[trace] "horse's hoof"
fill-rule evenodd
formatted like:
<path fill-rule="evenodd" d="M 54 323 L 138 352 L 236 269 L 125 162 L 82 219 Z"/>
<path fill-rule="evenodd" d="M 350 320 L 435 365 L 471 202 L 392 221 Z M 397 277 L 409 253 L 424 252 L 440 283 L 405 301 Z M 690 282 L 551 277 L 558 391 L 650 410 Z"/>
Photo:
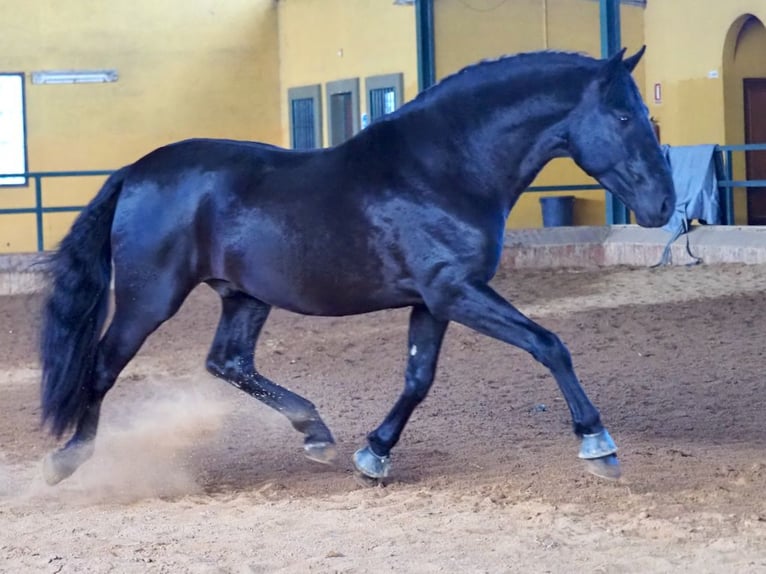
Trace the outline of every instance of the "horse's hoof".
<path fill-rule="evenodd" d="M 377 456 L 368 446 L 356 451 L 353 456 L 353 461 L 356 468 L 361 474 L 373 479 L 381 479 L 386 478 L 389 474 L 391 465 L 390 456 Z"/>
<path fill-rule="evenodd" d="M 311 460 L 323 464 L 332 464 L 335 460 L 337 456 L 337 449 L 334 443 L 328 442 L 316 442 L 314 443 L 308 443 L 304 445 L 304 452 L 306 457 Z"/>
<path fill-rule="evenodd" d="M 92 441 L 90 442 L 80 442 L 66 446 L 56 451 L 50 453 L 43 459 L 42 470 L 43 477 L 47 484 L 53 486 L 72 475 L 79 467 L 91 457 L 94 451 L 94 445 Z"/>
<path fill-rule="evenodd" d="M 621 475 L 621 467 L 618 458 L 614 453 L 603 457 L 585 460 L 585 465 L 588 472 L 604 479 L 615 480 L 619 479 Z"/>
<path fill-rule="evenodd" d="M 361 473 L 362 472 L 356 471 L 352 474 L 356 482 L 363 487 L 368 488 L 372 488 L 384 486 L 383 480 L 379 478 L 373 478 Z"/>
<path fill-rule="evenodd" d="M 78 467 L 78 465 L 73 464 L 70 458 L 62 455 L 60 451 L 50 453 L 44 457 L 42 465 L 42 474 L 45 481 L 49 486 L 53 486 L 59 483 L 73 474 Z"/>
<path fill-rule="evenodd" d="M 616 453 L 618 449 L 612 438 L 606 429 L 602 429 L 600 432 L 592 434 L 586 434 L 582 436 L 581 448 L 579 454 L 580 458 L 589 460 L 603 458 Z"/>

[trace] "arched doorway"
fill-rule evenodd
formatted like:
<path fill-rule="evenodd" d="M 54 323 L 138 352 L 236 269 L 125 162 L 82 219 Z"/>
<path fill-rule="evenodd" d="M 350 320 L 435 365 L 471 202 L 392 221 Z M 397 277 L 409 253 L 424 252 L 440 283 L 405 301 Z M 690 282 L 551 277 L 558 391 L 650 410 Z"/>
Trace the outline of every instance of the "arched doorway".
<path fill-rule="evenodd" d="M 755 16 L 747 14 L 737 19 L 730 28 L 725 41 L 723 60 L 725 115 L 727 144 L 749 143 L 766 143 L 766 26 Z M 740 190 L 735 198 L 735 216 L 738 223 L 747 223 L 753 225 L 766 225 L 766 188 L 752 188 L 748 190 Z M 734 166 L 735 178 L 766 179 L 766 152 L 747 152 L 745 158 L 736 158 Z"/>

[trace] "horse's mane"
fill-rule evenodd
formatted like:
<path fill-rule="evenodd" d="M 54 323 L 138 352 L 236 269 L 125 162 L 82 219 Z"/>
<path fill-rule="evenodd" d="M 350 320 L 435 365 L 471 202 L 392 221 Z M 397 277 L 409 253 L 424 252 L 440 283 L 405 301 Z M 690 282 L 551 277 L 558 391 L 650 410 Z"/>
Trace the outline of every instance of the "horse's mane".
<path fill-rule="evenodd" d="M 521 77 L 527 74 L 555 73 L 565 71 L 574 71 L 591 72 L 598 68 L 599 60 L 580 52 L 543 50 L 545 51 L 527 52 L 485 59 L 469 65 L 445 77 L 419 94 L 412 100 L 400 108 L 403 112 L 418 107 L 427 102 L 465 86 L 470 87 L 482 82 L 496 80 L 500 78 Z"/>

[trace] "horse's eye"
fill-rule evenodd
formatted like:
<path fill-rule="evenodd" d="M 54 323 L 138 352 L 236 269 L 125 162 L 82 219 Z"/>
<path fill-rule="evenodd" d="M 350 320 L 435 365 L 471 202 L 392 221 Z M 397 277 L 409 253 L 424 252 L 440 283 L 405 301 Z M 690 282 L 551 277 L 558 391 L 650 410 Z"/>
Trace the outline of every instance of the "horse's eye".
<path fill-rule="evenodd" d="M 630 117 L 628 115 L 624 114 L 620 114 L 618 117 L 619 121 L 622 123 L 626 123 L 630 121 Z"/>

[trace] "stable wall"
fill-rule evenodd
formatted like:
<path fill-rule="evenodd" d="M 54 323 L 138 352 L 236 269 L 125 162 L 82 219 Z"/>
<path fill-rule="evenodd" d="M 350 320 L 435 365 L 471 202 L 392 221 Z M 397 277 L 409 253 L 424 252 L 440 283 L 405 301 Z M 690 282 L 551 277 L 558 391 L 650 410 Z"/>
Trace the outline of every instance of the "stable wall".
<path fill-rule="evenodd" d="M 323 141 L 326 146 L 329 140 L 327 104 L 324 90 L 326 82 L 356 78 L 360 81 L 360 114 L 367 114 L 367 99 L 364 95 L 364 78 L 374 75 L 404 73 L 403 101 L 413 100 L 418 91 L 416 29 L 414 5 L 394 5 L 392 0 L 279 0 L 278 7 L 282 113 L 281 118 L 281 143 L 288 147 L 290 142 L 290 130 L 288 114 L 287 92 L 289 88 L 318 84 L 322 85 L 322 101 Z"/>
<path fill-rule="evenodd" d="M 502 2 L 495 0 L 437 0 L 434 4 L 435 54 L 437 79 L 442 78 L 478 60 L 521 52 L 546 49 L 583 52 L 595 57 L 601 57 L 599 2 L 591 0 L 517 0 Z M 557 158 L 543 170 L 533 185 L 557 185 L 594 183 L 591 179 L 570 160 Z M 605 221 L 605 204 L 604 193 L 600 191 L 565 193 L 576 196 L 575 225 L 603 225 Z M 622 44 L 627 47 L 629 53 L 634 53 L 644 44 L 642 7 L 623 3 L 621 10 Z M 539 198 L 551 194 L 527 193 L 521 197 L 511 213 L 507 226 L 514 228 L 537 227 L 542 226 L 542 219 Z M 643 61 L 634 74 L 640 89 L 645 87 Z"/>
<path fill-rule="evenodd" d="M 98 85 L 37 86 L 26 83 L 29 169 L 33 171 L 116 168 L 165 143 L 191 136 L 232 137 L 289 145 L 286 94 L 289 87 L 360 77 L 387 73 L 404 72 L 404 100 L 412 99 L 418 93 L 414 7 L 393 5 L 392 0 L 231 0 L 224 3 L 202 0 L 191 4 L 84 0 L 62 6 L 50 0 L 22 3 L 0 0 L 4 18 L 0 30 L 0 72 L 77 68 L 116 68 L 121 76 L 117 83 Z M 749 13 L 766 23 L 766 4 L 761 0 L 675 0 L 647 2 L 647 8 L 623 4 L 621 14 L 623 44 L 632 52 L 646 42 L 648 50 L 635 75 L 662 130 L 662 141 L 675 145 L 702 143 L 743 143 L 741 77 L 764 76 L 763 34 L 757 26 L 741 35 L 736 23 Z M 575 50 L 600 55 L 598 1 L 592 0 L 439 0 L 435 1 L 436 69 L 438 79 L 482 58 L 537 49 Z M 0 216 L 0 252 L 35 250 L 34 215 Z M 45 183 L 45 205 L 84 204 L 96 191 L 102 177 Z M 604 223 L 604 200 L 601 191 L 578 194 L 575 223 L 597 226 Z M 542 185 L 590 182 L 570 160 L 555 160 L 534 183 Z M 539 193 L 522 196 L 509 221 L 511 227 L 540 227 Z M 70 224 L 72 215 L 45 215 L 46 247 L 53 247 Z M 32 189 L 0 188 L 0 208 L 32 206 Z M 662 82 L 664 99 L 657 105 L 651 99 L 654 83 Z M 742 221 L 744 204 L 740 196 L 736 205 L 738 222 Z M 366 98 L 360 97 L 361 113 L 366 112 Z"/>
<path fill-rule="evenodd" d="M 742 77 L 766 77 L 765 41 L 757 25 L 740 34 L 748 13 L 766 23 L 766 3 L 762 0 L 675 0 L 648 2 L 645 15 L 645 37 L 652 49 L 647 52 L 647 90 L 650 94 L 654 83 L 662 84 L 662 103 L 649 102 L 650 110 L 660 123 L 663 143 L 674 145 L 691 145 L 707 143 L 744 144 L 744 112 L 742 86 Z M 735 193 L 735 221 L 739 224 L 747 224 L 745 193 L 740 190 Z M 735 155 L 735 176 L 744 177 L 744 156 L 740 153 Z M 684 24 L 669 25 L 670 21 Z"/>
<path fill-rule="evenodd" d="M 726 40 L 723 59 L 725 142 L 732 144 L 746 143 L 743 80 L 747 78 L 766 78 L 766 28 L 763 22 L 752 16 L 748 15 L 739 18 L 731 27 Z M 739 224 L 747 224 L 748 219 L 747 206 L 747 194 L 745 189 L 734 189 L 734 200 L 735 222 Z M 740 180 L 746 179 L 745 153 L 739 152 L 733 155 L 734 178 Z"/>
<path fill-rule="evenodd" d="M 279 69 L 276 8 L 273 0 L 201 0 L 189 2 L 145 0 L 117 1 L 81 0 L 74 2 L 0 0 L 0 72 L 26 72 L 26 109 L 29 171 L 113 169 L 132 161 L 156 147 L 180 139 L 197 136 L 263 140 L 279 144 L 281 138 L 278 83 Z M 117 69 L 120 78 L 116 83 L 69 85 L 32 85 L 30 80 L 33 70 L 88 69 Z M 45 205 L 79 205 L 93 197 L 103 178 L 85 178 L 65 181 L 47 180 L 44 185 Z M 0 216 L 0 253 L 36 250 L 33 215 Z M 69 227 L 73 214 L 45 215 L 46 249 L 54 246 Z M 32 188 L 0 188 L 0 207 L 33 207 Z"/>
<path fill-rule="evenodd" d="M 750 12 L 766 23 L 766 4 L 761 0 L 674 0 L 648 2 L 645 14 L 645 38 L 651 49 L 647 51 L 647 86 L 662 83 L 662 104 L 649 101 L 650 112 L 660 121 L 663 141 L 672 145 L 691 145 L 701 143 L 744 143 L 728 141 L 724 111 L 724 50 L 731 25 L 743 15 Z"/>

